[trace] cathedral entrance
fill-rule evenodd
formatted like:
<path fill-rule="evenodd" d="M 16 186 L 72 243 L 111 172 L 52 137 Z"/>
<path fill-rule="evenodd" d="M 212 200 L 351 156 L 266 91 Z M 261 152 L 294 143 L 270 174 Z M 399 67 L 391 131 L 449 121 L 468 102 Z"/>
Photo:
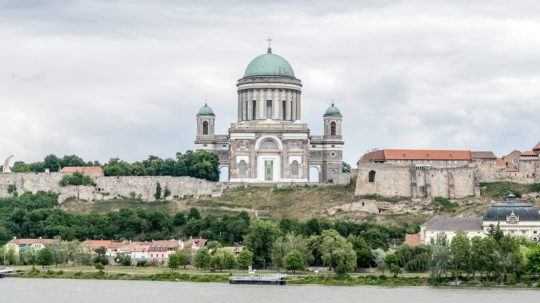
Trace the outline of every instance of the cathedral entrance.
<path fill-rule="evenodd" d="M 280 168 L 280 155 L 275 155 L 266 154 L 264 155 L 259 155 L 257 158 L 257 182 L 276 182 L 280 180 L 281 171 Z"/>
<path fill-rule="evenodd" d="M 265 160 L 265 181 L 273 181 L 273 160 Z"/>

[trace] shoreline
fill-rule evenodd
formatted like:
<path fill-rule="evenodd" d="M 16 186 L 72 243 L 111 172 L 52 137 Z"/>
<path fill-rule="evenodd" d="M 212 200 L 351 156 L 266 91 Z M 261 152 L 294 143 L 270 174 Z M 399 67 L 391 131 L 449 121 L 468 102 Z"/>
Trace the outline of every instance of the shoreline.
<path fill-rule="evenodd" d="M 360 286 L 368 286 L 394 288 L 399 287 L 425 287 L 459 289 L 529 289 L 540 290 L 540 285 L 535 281 L 522 282 L 510 284 L 498 284 L 494 282 L 478 281 L 463 281 L 458 285 L 449 284 L 454 280 L 447 279 L 446 283 L 432 284 L 428 276 L 400 276 L 396 277 L 383 275 L 361 275 L 340 277 L 334 276 L 299 275 L 287 275 L 287 285 L 295 286 L 310 285 L 355 287 Z M 236 272 L 198 272 L 165 270 L 158 272 L 142 273 L 134 271 L 130 272 L 86 270 L 43 269 L 29 270 L 17 269 L 15 273 L 11 274 L 5 278 L 38 279 L 63 279 L 86 280 L 105 280 L 144 281 L 169 282 L 214 283 L 228 284 L 229 278 Z"/>

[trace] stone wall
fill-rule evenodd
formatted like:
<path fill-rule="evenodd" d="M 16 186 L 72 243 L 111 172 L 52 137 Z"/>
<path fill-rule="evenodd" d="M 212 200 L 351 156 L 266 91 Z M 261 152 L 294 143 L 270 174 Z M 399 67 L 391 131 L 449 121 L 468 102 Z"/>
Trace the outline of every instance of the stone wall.
<path fill-rule="evenodd" d="M 417 167 L 415 166 L 398 166 L 390 164 L 364 164 L 358 170 L 355 195 L 368 195 L 375 194 L 387 197 L 430 198 L 436 197 L 455 198 L 463 198 L 478 195 L 478 186 L 474 167 L 444 168 Z M 375 175 L 370 183 L 370 173 Z"/>
<path fill-rule="evenodd" d="M 186 198 L 184 197 L 221 196 L 223 189 L 222 184 L 220 183 L 189 177 L 149 176 L 140 177 L 136 176 L 114 177 L 99 177 L 93 178 L 97 186 L 69 186 L 61 187 L 59 183 L 64 174 L 60 173 L 42 173 L 38 174 L 30 173 L 13 173 L 9 174 L 0 174 L 0 197 L 7 197 L 13 194 L 9 192 L 9 188 L 16 188 L 18 193 L 29 192 L 35 193 L 39 191 L 51 191 L 59 194 L 59 202 L 63 202 L 67 199 L 73 198 L 90 201 L 101 200 L 108 200 L 126 198 L 135 198 L 144 201 L 154 201 L 158 182 L 160 184 L 162 197 L 168 189 L 170 195 L 164 199 L 168 200 Z"/>

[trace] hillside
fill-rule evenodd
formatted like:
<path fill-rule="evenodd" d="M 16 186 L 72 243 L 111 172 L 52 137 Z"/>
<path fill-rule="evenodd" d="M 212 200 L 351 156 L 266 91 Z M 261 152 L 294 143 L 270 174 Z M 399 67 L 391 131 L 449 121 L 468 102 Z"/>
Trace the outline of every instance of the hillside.
<path fill-rule="evenodd" d="M 171 213 L 188 210 L 194 206 L 203 212 L 216 214 L 246 211 L 254 216 L 275 218 L 276 219 L 286 218 L 307 219 L 315 217 L 320 218 L 346 218 L 356 220 L 364 220 L 389 223 L 422 223 L 435 214 L 446 214 L 460 216 L 472 216 L 481 215 L 487 208 L 490 201 L 501 199 L 506 193 L 510 191 L 536 203 L 540 202 L 537 185 L 524 185 L 509 183 L 490 183 L 482 185 L 482 198 L 470 198 L 457 200 L 437 199 L 425 201 L 395 198 L 390 199 L 375 196 L 355 197 L 353 186 L 305 186 L 280 188 L 274 187 L 242 187 L 227 189 L 221 197 L 195 199 L 191 198 L 171 201 L 144 202 L 131 199 L 92 202 L 71 200 L 64 203 L 61 207 L 70 212 L 88 213 L 93 212 L 103 213 L 124 208 L 146 208 L 163 209 Z"/>

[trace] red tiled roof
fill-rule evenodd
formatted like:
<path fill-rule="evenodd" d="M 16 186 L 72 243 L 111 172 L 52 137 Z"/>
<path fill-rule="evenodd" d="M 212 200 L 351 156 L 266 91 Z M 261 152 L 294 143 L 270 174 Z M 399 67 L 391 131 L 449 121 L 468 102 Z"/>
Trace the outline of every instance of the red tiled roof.
<path fill-rule="evenodd" d="M 540 152 L 540 141 L 534 148 L 533 146 L 533 151 L 535 151 Z"/>
<path fill-rule="evenodd" d="M 61 169 L 61 172 L 64 173 L 68 174 L 75 173 L 79 173 L 90 176 L 103 176 L 104 174 L 103 168 L 99 166 L 92 166 L 84 167 L 78 166 L 75 166 L 71 167 L 65 167 Z"/>
<path fill-rule="evenodd" d="M 384 155 L 386 160 L 464 160 L 468 161 L 472 160 L 472 156 L 471 151 L 463 150 L 424 150 L 402 149 L 384 149 Z"/>
<path fill-rule="evenodd" d="M 9 242 L 9 243 L 19 245 L 27 245 L 38 244 L 49 245 L 58 243 L 61 241 L 58 239 L 43 239 L 39 238 L 37 239 L 14 239 L 10 241 Z"/>
<path fill-rule="evenodd" d="M 538 154 L 536 152 L 532 151 L 524 151 L 526 152 L 522 152 L 521 155 L 523 157 L 538 157 Z"/>
<path fill-rule="evenodd" d="M 491 151 L 472 151 L 472 159 L 485 160 L 496 160 L 497 158 L 493 152 Z"/>
<path fill-rule="evenodd" d="M 153 251 L 163 249 L 167 249 L 169 250 L 174 249 L 178 249 L 179 247 L 180 246 L 178 241 L 176 240 L 161 240 L 157 241 L 152 241 L 149 246 L 149 251 Z"/>
<path fill-rule="evenodd" d="M 117 249 L 122 246 L 126 244 L 126 242 L 117 241 L 109 240 L 87 240 L 81 243 L 90 249 L 94 250 L 103 247 L 107 249 Z"/>

